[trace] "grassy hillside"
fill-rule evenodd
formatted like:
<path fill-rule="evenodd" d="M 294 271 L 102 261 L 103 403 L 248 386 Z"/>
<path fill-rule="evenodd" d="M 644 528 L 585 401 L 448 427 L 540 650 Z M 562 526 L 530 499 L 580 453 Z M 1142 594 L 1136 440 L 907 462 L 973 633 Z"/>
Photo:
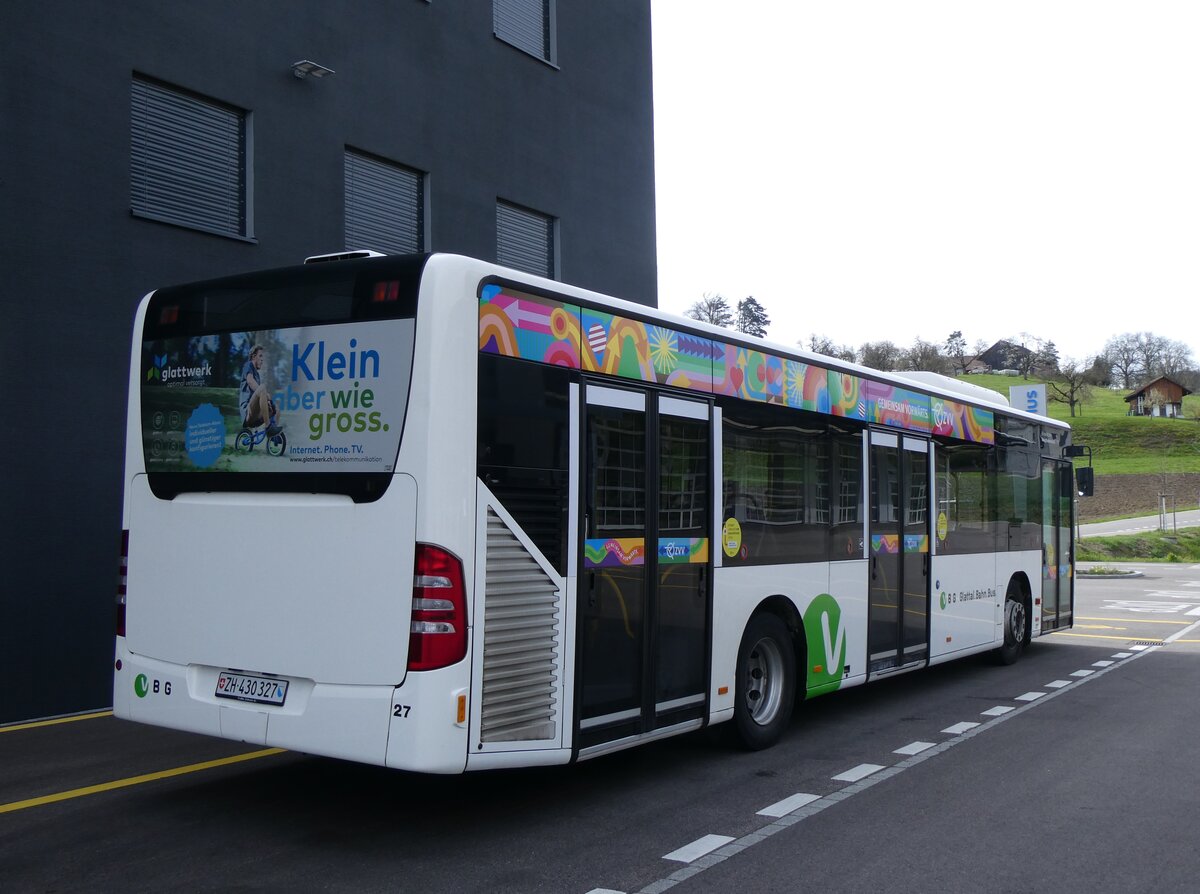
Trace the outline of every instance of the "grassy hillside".
<path fill-rule="evenodd" d="M 1073 443 L 1091 446 L 1097 476 L 1145 474 L 1175 474 L 1200 472 L 1200 395 L 1185 396 L 1183 407 L 1184 418 L 1172 419 L 1127 416 L 1128 406 L 1123 399 L 1128 392 L 1093 388 L 1089 399 L 1076 409 L 1077 417 L 1071 418 L 1065 404 L 1050 402 L 1049 416 L 1068 422 L 1073 427 Z M 965 381 L 992 389 L 1007 397 L 1009 387 L 1026 383 L 1025 379 L 994 375 L 970 375 L 961 377 Z M 1035 384 L 1044 380 L 1032 378 L 1027 381 Z"/>

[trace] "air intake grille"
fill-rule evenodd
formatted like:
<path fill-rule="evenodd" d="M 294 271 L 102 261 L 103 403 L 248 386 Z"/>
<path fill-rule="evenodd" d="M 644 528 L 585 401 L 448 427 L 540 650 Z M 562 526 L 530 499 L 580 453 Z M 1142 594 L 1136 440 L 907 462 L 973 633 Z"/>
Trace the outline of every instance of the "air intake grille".
<path fill-rule="evenodd" d="M 556 732 L 555 716 L 558 646 L 557 617 L 559 589 L 502 521 L 489 507 L 486 555 L 486 576 L 481 741 L 486 742 L 526 741 L 552 739 Z"/>

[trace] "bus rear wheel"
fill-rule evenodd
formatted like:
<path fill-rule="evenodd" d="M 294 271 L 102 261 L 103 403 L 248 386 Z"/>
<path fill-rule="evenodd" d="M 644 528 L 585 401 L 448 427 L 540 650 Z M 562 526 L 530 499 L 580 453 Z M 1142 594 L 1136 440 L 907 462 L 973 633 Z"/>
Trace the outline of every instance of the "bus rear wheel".
<path fill-rule="evenodd" d="M 782 735 L 791 717 L 794 699 L 795 673 L 795 651 L 787 626 L 779 617 L 764 611 L 751 619 L 743 635 L 739 649 L 735 677 L 736 692 L 734 724 L 739 742 L 748 750 L 760 750 L 775 744 Z"/>

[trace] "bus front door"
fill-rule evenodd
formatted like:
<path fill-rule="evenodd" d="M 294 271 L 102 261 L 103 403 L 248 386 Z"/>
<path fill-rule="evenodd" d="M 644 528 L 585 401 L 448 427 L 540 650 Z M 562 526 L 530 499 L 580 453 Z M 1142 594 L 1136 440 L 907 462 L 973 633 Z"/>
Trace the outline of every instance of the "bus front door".
<path fill-rule="evenodd" d="M 930 549 L 929 522 L 929 442 L 924 439 L 873 430 L 870 435 L 870 508 L 868 650 L 868 674 L 876 674 L 911 665 L 928 659 L 929 571 Z"/>
<path fill-rule="evenodd" d="M 1072 627 L 1072 587 L 1071 562 L 1074 484 L 1071 464 L 1044 458 L 1042 462 L 1042 529 L 1043 533 L 1042 554 L 1042 631 Z"/>
<path fill-rule="evenodd" d="M 620 389 L 588 386 L 584 403 L 581 563 L 579 588 L 577 688 L 578 746 L 581 750 L 644 737 L 658 730 L 688 724 L 699 725 L 705 714 L 709 655 L 711 572 L 709 533 L 711 498 L 710 408 L 707 403 Z"/>

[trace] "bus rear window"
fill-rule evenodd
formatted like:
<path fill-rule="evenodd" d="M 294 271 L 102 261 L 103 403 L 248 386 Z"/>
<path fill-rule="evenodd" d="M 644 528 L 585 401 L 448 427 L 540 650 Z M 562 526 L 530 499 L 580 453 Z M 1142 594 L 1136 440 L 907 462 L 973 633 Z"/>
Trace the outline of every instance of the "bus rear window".
<path fill-rule="evenodd" d="M 396 461 L 406 411 L 413 354 L 416 302 L 423 257 L 340 263 L 264 273 L 158 291 L 150 301 L 141 343 L 141 426 L 145 464 L 152 489 L 161 499 L 196 491 L 275 491 L 344 493 L 361 502 L 376 499 L 386 488 Z"/>

